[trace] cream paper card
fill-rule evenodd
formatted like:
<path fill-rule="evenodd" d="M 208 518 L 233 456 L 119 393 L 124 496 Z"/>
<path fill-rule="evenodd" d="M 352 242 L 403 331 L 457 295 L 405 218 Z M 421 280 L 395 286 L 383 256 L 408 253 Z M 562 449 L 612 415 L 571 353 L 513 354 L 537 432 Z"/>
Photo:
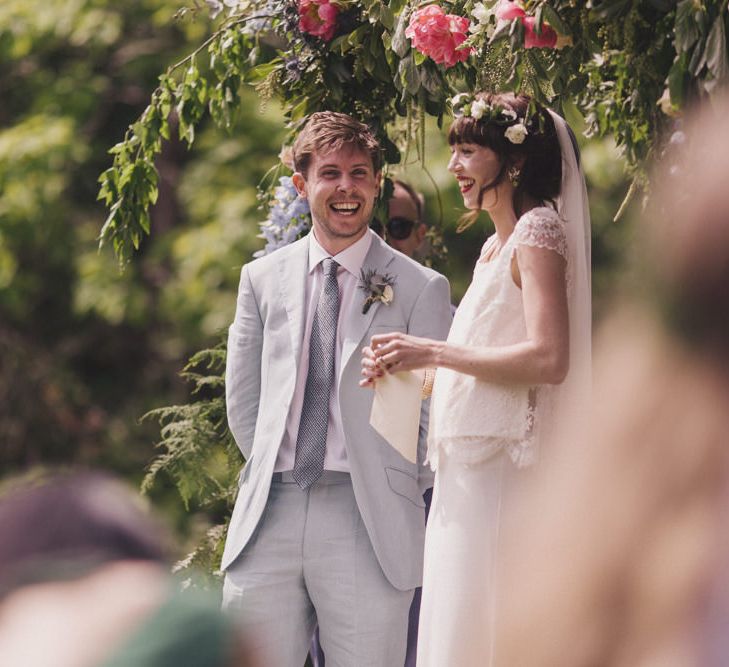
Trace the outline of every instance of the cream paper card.
<path fill-rule="evenodd" d="M 386 374 L 375 382 L 375 393 L 370 418 L 370 425 L 409 461 L 416 463 L 423 381 L 423 371 L 407 371 L 394 374 Z"/>

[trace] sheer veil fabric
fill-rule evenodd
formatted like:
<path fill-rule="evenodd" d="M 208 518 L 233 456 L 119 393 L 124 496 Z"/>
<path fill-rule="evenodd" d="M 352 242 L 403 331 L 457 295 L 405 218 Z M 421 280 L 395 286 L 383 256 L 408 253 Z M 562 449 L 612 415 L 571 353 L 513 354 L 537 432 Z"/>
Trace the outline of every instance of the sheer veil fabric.
<path fill-rule="evenodd" d="M 573 143 L 566 120 L 550 110 L 557 131 L 562 157 L 562 181 L 561 194 L 557 201 L 557 211 L 565 223 L 567 242 L 569 274 L 567 284 L 570 346 L 569 371 L 563 383 L 554 388 L 553 399 L 562 419 L 571 422 L 577 422 L 586 418 L 590 400 L 592 379 L 591 364 L 592 301 L 591 296 L 591 241 L 589 205 L 584 175 L 577 159 L 576 147 Z"/>

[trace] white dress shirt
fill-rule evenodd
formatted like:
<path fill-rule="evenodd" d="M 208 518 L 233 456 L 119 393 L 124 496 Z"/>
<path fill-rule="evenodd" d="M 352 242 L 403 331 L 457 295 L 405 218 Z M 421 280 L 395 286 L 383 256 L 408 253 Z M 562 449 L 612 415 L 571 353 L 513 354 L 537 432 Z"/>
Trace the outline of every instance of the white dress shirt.
<path fill-rule="evenodd" d="M 339 264 L 337 272 L 340 300 L 336 339 L 335 364 L 335 379 L 330 395 L 328 428 L 324 464 L 324 470 L 349 472 L 342 421 L 338 397 L 338 389 L 342 344 L 346 334 L 344 316 L 349 310 L 357 295 L 360 272 L 372 240 L 373 231 L 367 230 L 363 237 L 344 250 L 331 258 Z M 321 289 L 323 276 L 322 261 L 331 256 L 319 244 L 312 229 L 309 235 L 309 268 L 306 278 L 306 318 L 301 355 L 297 371 L 296 385 L 286 424 L 286 430 L 278 454 L 274 472 L 280 472 L 293 470 L 297 437 L 303 404 L 308 369 L 311 328 Z M 360 292 L 361 299 L 364 304 L 365 294 Z"/>

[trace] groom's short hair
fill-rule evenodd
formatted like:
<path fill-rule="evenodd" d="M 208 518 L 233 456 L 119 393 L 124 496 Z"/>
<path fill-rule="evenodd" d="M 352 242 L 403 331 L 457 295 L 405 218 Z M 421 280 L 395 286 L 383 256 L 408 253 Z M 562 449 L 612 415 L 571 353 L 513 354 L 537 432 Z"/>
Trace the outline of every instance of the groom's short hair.
<path fill-rule="evenodd" d="M 368 153 L 371 158 L 374 171 L 379 173 L 382 163 L 382 158 L 380 145 L 371 128 L 367 125 L 344 113 L 329 111 L 312 113 L 293 144 L 293 157 L 294 167 L 296 171 L 306 176 L 312 157 L 315 153 L 326 153 L 337 150 L 349 145 Z"/>

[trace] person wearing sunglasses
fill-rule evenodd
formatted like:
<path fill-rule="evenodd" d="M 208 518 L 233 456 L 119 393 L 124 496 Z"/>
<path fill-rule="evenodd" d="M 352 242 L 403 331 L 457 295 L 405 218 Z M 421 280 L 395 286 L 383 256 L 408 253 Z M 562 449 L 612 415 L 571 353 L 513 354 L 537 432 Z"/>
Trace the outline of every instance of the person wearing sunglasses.
<path fill-rule="evenodd" d="M 408 184 L 399 180 L 393 180 L 394 187 L 393 194 L 388 204 L 388 220 L 385 226 L 375 218 L 371 226 L 379 235 L 383 236 L 389 245 L 411 258 L 418 259 L 423 251 L 427 226 L 423 219 L 424 205 L 424 198 L 422 194 L 417 192 Z"/>

